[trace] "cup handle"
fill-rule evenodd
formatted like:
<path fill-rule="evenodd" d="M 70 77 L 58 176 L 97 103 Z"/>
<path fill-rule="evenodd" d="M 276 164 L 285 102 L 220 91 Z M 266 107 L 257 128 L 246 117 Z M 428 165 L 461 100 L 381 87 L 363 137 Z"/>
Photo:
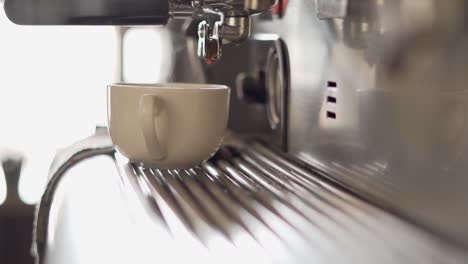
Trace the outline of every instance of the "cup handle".
<path fill-rule="evenodd" d="M 162 100 L 154 95 L 143 95 L 140 100 L 139 107 L 139 119 L 147 149 L 151 156 L 155 159 L 162 159 L 166 156 L 166 152 L 164 146 L 159 142 L 156 131 L 155 122 L 155 117 L 161 112 L 162 104 Z"/>

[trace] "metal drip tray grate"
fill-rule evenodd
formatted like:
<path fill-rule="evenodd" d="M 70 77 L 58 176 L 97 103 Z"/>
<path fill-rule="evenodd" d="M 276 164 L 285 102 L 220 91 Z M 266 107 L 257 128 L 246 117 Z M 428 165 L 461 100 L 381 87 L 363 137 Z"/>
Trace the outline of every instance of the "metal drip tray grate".
<path fill-rule="evenodd" d="M 161 170 L 144 168 L 133 165 L 116 154 L 117 164 L 124 185 L 130 185 L 148 213 L 175 241 L 187 246 L 187 234 L 210 254 L 219 253 L 223 244 L 222 257 L 226 259 L 268 263 L 300 263 L 316 261 L 320 263 L 339 263 L 343 262 L 364 263 L 462 263 L 466 261 L 464 253 L 430 234 L 368 203 L 337 187 L 308 170 L 284 158 L 257 142 L 236 141 L 233 145 L 224 146 L 213 159 L 197 168 L 185 170 Z M 179 252 L 185 252 L 182 245 Z"/>

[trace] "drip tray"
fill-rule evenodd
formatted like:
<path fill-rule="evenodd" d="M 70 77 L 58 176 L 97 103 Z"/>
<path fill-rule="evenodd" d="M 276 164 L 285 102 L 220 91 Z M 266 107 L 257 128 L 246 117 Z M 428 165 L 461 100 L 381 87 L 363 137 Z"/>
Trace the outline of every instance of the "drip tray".
<path fill-rule="evenodd" d="M 222 148 L 214 158 L 196 168 L 184 170 L 161 170 L 144 168 L 132 164 L 117 153 L 116 160 L 122 182 L 129 197 L 137 198 L 150 220 L 179 246 L 180 254 L 195 249 L 205 251 L 206 256 L 213 257 L 220 261 L 237 263 L 244 260 L 250 263 L 314 263 L 339 263 L 343 262 L 364 263 L 465 263 L 467 256 L 465 252 L 423 230 L 356 197 L 319 176 L 312 171 L 288 160 L 258 142 L 236 140 Z M 159 246 L 157 251 L 165 250 Z"/>

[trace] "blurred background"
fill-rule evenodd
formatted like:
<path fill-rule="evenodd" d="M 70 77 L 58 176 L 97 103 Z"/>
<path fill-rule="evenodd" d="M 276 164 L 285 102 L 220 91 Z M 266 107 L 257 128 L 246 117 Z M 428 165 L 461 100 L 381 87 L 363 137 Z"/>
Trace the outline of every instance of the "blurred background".
<path fill-rule="evenodd" d="M 34 210 L 34 205 L 38 202 L 47 181 L 48 168 L 57 150 L 91 134 L 94 130 L 96 124 L 104 124 L 106 120 L 106 85 L 116 79 L 115 61 L 116 57 L 116 30 L 112 27 L 21 27 L 13 24 L 6 18 L 3 8 L 0 8 L 0 155 L 2 167 L 0 171 L 0 263 L 17 264 L 34 262 L 30 255 L 31 239 Z"/>

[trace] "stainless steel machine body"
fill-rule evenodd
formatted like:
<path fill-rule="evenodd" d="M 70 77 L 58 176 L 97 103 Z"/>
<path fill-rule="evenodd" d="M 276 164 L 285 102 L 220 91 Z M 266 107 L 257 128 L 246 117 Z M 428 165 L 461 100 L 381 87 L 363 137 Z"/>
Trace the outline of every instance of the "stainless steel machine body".
<path fill-rule="evenodd" d="M 283 7 L 281 14 L 255 16 L 250 39 L 239 46 L 225 46 L 222 59 L 217 65 L 204 68 L 207 82 L 224 83 L 236 88 L 239 95 L 232 103 L 230 128 L 240 133 L 253 133 L 261 136 L 264 140 L 301 160 L 356 193 L 460 245 L 468 246 L 468 196 L 467 129 L 467 41 L 467 5 L 465 1 L 453 1 L 449 4 L 444 1 L 428 0 L 420 1 L 351 0 L 347 1 L 292 1 Z"/>
<path fill-rule="evenodd" d="M 468 246 L 468 193 L 467 132 L 468 112 L 467 89 L 468 53 L 466 23 L 468 6 L 464 1 L 349 1 L 345 18 L 321 18 L 309 15 L 317 10 L 312 1 L 291 1 L 282 20 L 257 23 L 256 32 L 278 34 L 283 40 L 289 52 L 289 97 L 287 103 L 287 152 L 299 158 L 333 179 L 369 199 L 464 246 Z M 335 1 L 317 1 L 330 3 Z"/>

